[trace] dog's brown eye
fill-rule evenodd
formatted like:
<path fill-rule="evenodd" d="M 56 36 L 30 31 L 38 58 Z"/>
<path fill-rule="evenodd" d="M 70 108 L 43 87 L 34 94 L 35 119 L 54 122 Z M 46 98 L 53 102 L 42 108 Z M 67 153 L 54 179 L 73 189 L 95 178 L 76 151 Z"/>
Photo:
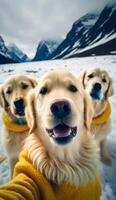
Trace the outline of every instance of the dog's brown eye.
<path fill-rule="evenodd" d="M 104 78 L 103 77 L 102 82 L 106 83 L 108 81 Z"/>
<path fill-rule="evenodd" d="M 77 92 L 78 91 L 75 85 L 70 85 L 68 89 L 72 92 Z"/>
<path fill-rule="evenodd" d="M 28 88 L 28 85 L 27 84 L 23 84 L 22 86 L 22 90 L 23 88 L 24 90 Z"/>
<path fill-rule="evenodd" d="M 40 94 L 44 95 L 48 92 L 48 88 L 46 87 L 42 87 L 40 91 Z"/>
<path fill-rule="evenodd" d="M 6 92 L 7 94 L 11 94 L 12 92 L 11 88 L 10 90 L 9 88 Z"/>
<path fill-rule="evenodd" d="M 89 75 L 88 76 L 89 80 L 90 79 L 94 77 L 94 76 L 95 75 L 91 74 Z"/>

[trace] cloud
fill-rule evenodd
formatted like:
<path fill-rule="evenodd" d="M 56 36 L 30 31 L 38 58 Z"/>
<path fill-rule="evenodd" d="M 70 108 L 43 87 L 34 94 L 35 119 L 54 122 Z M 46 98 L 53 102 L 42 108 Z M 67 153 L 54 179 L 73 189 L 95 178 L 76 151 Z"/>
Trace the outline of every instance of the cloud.
<path fill-rule="evenodd" d="M 18 1 L 10 0 L 0 0 L 0 26 L 1 31 L 0 33 L 3 37 L 7 43 L 14 43 L 31 56 L 34 55 L 36 47 L 39 41 L 43 39 L 52 39 L 61 40 L 67 33 L 70 29 L 74 21 L 75 21 L 81 16 L 93 10 L 101 10 L 109 0 L 99 0 L 95 1 L 91 0 L 70 0 L 72 1 L 64 0 L 22 0 Z"/>

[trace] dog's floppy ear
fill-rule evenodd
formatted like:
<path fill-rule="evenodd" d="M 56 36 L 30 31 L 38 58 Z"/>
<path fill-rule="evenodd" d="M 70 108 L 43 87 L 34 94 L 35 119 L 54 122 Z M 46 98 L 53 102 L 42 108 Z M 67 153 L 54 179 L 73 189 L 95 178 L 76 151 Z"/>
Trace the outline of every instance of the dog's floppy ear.
<path fill-rule="evenodd" d="M 105 96 L 106 99 L 114 94 L 113 83 L 111 78 L 110 78 L 107 90 Z"/>
<path fill-rule="evenodd" d="M 32 89 L 27 97 L 27 101 L 26 114 L 26 118 L 28 125 L 30 129 L 29 133 L 31 134 L 35 129 L 36 127 L 36 119 L 35 104 L 35 98 L 34 89 Z"/>
<path fill-rule="evenodd" d="M 85 92 L 84 93 L 84 122 L 86 129 L 90 130 L 92 120 L 94 115 L 94 111 L 92 101 L 89 95 Z"/>
<path fill-rule="evenodd" d="M 38 82 L 33 78 L 29 76 L 28 77 L 30 82 L 33 88 L 35 88 L 37 86 Z"/>
<path fill-rule="evenodd" d="M 5 96 L 3 90 L 2 85 L 0 85 L 0 103 L 1 107 L 5 109 L 6 110 L 7 110 L 8 104 L 5 98 Z"/>
<path fill-rule="evenodd" d="M 84 70 L 80 73 L 79 77 L 78 77 L 83 86 L 84 88 L 85 86 L 84 82 L 86 74 L 86 70 Z"/>

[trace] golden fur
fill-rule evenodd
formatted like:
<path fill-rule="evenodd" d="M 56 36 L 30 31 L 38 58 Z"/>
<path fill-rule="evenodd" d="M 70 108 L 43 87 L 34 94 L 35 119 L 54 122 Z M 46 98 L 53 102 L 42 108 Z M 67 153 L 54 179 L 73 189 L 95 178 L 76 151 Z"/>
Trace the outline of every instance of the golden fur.
<path fill-rule="evenodd" d="M 15 114 L 14 101 L 19 98 L 23 98 L 26 107 L 26 96 L 30 90 L 36 86 L 37 84 L 37 82 L 35 80 L 28 76 L 24 75 L 13 75 L 4 82 L 0 87 L 0 103 L 4 111 L 7 113 L 9 120 L 15 122 L 15 120 L 17 120 L 19 116 Z M 11 177 L 12 175 L 13 169 L 18 159 L 18 156 L 21 150 L 24 143 L 24 141 L 28 134 L 28 131 L 26 131 L 22 133 L 18 133 L 14 131 L 9 131 L 7 127 L 5 126 L 4 125 L 3 135 L 5 148 L 7 153 L 10 166 Z M 25 116 L 24 116 L 21 118 L 25 121 L 26 121 Z M 26 88 L 22 86 L 27 85 L 27 88 Z M 11 93 L 8 92 L 11 91 Z"/>
<path fill-rule="evenodd" d="M 2 155 L 0 155 L 0 163 L 2 163 L 5 159 L 6 161 L 6 156 Z"/>
<path fill-rule="evenodd" d="M 70 73 L 66 71 L 54 71 L 48 73 L 43 79 L 39 85 L 32 91 L 30 93 L 28 97 L 26 115 L 27 120 L 30 127 L 30 131 L 31 135 L 27 139 L 25 145 L 29 152 L 29 156 L 36 168 L 40 170 L 42 174 L 44 174 L 49 181 L 54 182 L 58 184 L 65 182 L 78 186 L 82 184 L 85 184 L 93 180 L 98 172 L 97 169 L 98 156 L 96 150 L 96 144 L 92 135 L 90 131 L 90 126 L 93 115 L 93 109 L 91 101 L 89 96 L 84 91 L 79 81 Z M 70 127 L 77 126 L 78 132 L 76 136 L 72 140 L 70 143 L 63 145 L 56 144 L 51 137 L 47 134 L 46 128 L 52 129 L 57 123 L 54 118 L 50 110 L 51 103 L 57 100 L 63 100 L 68 100 L 70 103 L 72 112 L 70 117 L 67 120 Z M 78 91 L 74 93 L 74 92 L 69 91 L 69 85 L 73 85 L 77 87 Z M 47 87 L 48 91 L 45 95 L 40 94 L 40 92 L 43 87 Z"/>
<path fill-rule="evenodd" d="M 94 118 L 101 115 L 105 111 L 107 104 L 108 98 L 113 95 L 114 91 L 113 90 L 112 80 L 108 73 L 104 70 L 98 68 L 92 69 L 84 70 L 81 74 L 79 78 L 82 83 L 84 88 L 87 92 L 89 95 L 90 93 L 92 88 L 95 83 L 100 83 L 102 87 L 101 88 L 101 99 L 98 101 L 94 101 L 93 99 L 94 114 Z M 105 164 L 110 165 L 111 165 L 111 160 L 108 152 L 107 143 L 107 136 L 110 132 L 111 128 L 111 119 L 108 119 L 104 124 L 96 125 L 92 125 L 91 128 L 92 131 L 95 136 L 95 138 L 99 144 L 100 145 L 100 149 L 101 159 Z M 93 77 L 90 76 L 92 75 Z M 104 81 L 105 78 L 105 83 Z"/>

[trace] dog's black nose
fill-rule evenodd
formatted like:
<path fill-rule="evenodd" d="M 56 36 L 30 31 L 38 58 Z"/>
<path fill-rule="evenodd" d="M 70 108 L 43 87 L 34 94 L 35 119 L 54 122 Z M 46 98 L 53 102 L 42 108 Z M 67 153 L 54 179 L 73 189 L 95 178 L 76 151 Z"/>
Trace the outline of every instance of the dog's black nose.
<path fill-rule="evenodd" d="M 57 101 L 51 105 L 51 111 L 53 115 L 59 118 L 63 118 L 70 114 L 71 110 L 71 109 L 70 105 L 68 101 L 60 100 L 62 101 Z"/>
<path fill-rule="evenodd" d="M 101 84 L 99 83 L 95 83 L 94 86 L 94 90 L 99 91 L 101 90 Z"/>
<path fill-rule="evenodd" d="M 14 104 L 17 109 L 25 107 L 24 106 L 24 100 L 21 98 L 16 100 L 15 99 Z"/>

